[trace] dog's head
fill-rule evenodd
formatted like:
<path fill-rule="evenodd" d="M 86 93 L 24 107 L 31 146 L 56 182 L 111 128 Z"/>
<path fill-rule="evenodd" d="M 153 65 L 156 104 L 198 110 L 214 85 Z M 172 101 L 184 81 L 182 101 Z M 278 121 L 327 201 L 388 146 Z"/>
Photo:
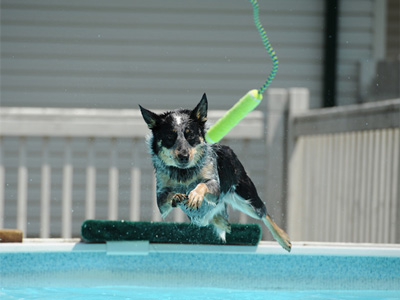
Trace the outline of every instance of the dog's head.
<path fill-rule="evenodd" d="M 199 161 L 203 156 L 206 148 L 206 143 L 204 138 L 205 130 L 205 124 L 207 120 L 207 109 L 208 105 L 205 93 L 198 105 L 192 110 L 183 109 L 166 112 L 162 114 L 157 114 L 146 109 L 139 105 L 143 117 L 149 128 L 152 132 L 152 137 L 150 144 L 152 154 L 157 156 L 165 165 L 184 169 L 196 166 Z"/>

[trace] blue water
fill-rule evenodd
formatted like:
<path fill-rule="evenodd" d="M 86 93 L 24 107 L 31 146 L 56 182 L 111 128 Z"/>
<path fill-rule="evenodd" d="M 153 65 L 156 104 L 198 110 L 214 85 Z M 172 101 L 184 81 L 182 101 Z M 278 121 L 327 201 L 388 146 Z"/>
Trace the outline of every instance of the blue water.
<path fill-rule="evenodd" d="M 400 299 L 400 256 L 364 256 L 261 254 L 236 254 L 221 252 L 151 252 L 147 255 L 109 255 L 104 251 L 68 251 L 66 252 L 8 252 L 0 253 L 0 300 L 29 299 L 52 299 L 56 300 L 73 299 L 95 300 L 132 299 L 171 299 L 175 300 L 220 299 L 226 300 L 289 299 L 332 299 L 349 300 L 360 299 L 367 300 Z"/>
<path fill-rule="evenodd" d="M 238 299 L 243 300 L 263 300 L 267 299 L 278 300 L 283 300 L 291 299 L 298 300 L 302 299 L 306 300 L 323 299 L 353 300 L 357 299 L 368 300 L 389 300 L 400 299 L 400 291 L 388 290 L 316 290 L 293 291 L 277 290 L 241 290 L 210 288 L 170 288 L 148 287 L 126 286 L 109 286 L 105 287 L 75 288 L 49 288 L 0 288 L 0 297 L 2 300 L 27 299 L 50 299 L 55 300 L 74 299 L 91 300 L 89 299 L 103 300 L 123 299 L 148 300 L 173 300 L 185 300 L 189 299 L 194 300 L 204 299 L 211 300 L 234 300 Z"/>
<path fill-rule="evenodd" d="M 0 287 L 60 287 L 64 286 L 75 287 L 100 286 L 150 286 L 183 288 L 188 287 L 205 287 L 254 290 L 367 290 L 400 290 L 400 257 L 334 256 L 294 255 L 268 255 L 213 253 L 171 253 L 163 252 L 129 256 L 111 255 L 101 252 L 73 252 L 7 253 L 0 254 Z"/>

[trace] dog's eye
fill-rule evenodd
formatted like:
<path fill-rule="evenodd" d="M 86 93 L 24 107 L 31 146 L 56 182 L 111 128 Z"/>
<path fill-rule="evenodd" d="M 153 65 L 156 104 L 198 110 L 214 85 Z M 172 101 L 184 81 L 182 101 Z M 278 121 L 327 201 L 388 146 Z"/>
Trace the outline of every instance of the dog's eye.
<path fill-rule="evenodd" d="M 172 134 L 167 134 L 163 140 L 164 141 L 163 145 L 169 148 L 173 146 L 175 142 L 176 138 L 176 135 L 175 135 L 171 133 Z"/>
<path fill-rule="evenodd" d="M 170 134 L 166 136 L 166 139 L 171 142 L 174 142 L 176 137 L 175 135 L 171 134 Z"/>
<path fill-rule="evenodd" d="M 185 133 L 185 137 L 188 142 L 193 146 L 198 142 L 198 136 L 193 133 L 192 131 L 186 130 Z"/>

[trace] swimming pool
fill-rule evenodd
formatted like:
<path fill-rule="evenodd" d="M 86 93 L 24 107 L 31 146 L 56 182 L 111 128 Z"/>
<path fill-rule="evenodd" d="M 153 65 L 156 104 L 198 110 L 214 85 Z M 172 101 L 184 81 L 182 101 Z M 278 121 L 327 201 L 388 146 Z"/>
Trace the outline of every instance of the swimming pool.
<path fill-rule="evenodd" d="M 115 242 L 104 244 L 85 244 L 74 241 L 70 242 L 51 241 L 37 242 L 32 240 L 19 244 L 0 244 L 0 299 L 36 299 L 61 299 L 150 299 L 250 299 L 309 299 L 313 297 L 317 299 L 400 299 L 400 246 L 355 245 L 311 244 L 294 243 L 292 253 L 288 254 L 275 244 L 263 242 L 256 247 L 238 246 L 151 244 L 144 242 Z"/>

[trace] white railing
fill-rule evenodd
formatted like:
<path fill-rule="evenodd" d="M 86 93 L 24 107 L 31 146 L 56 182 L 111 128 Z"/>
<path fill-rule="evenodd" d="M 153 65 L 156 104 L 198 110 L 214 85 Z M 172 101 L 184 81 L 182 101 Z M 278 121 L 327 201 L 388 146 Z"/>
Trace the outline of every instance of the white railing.
<path fill-rule="evenodd" d="M 291 136 L 289 152 L 289 194 L 288 227 L 293 239 L 314 241 L 391 243 L 400 243 L 400 99 L 359 105 L 307 111 L 307 102 L 298 103 L 300 114 L 291 117 Z"/>

